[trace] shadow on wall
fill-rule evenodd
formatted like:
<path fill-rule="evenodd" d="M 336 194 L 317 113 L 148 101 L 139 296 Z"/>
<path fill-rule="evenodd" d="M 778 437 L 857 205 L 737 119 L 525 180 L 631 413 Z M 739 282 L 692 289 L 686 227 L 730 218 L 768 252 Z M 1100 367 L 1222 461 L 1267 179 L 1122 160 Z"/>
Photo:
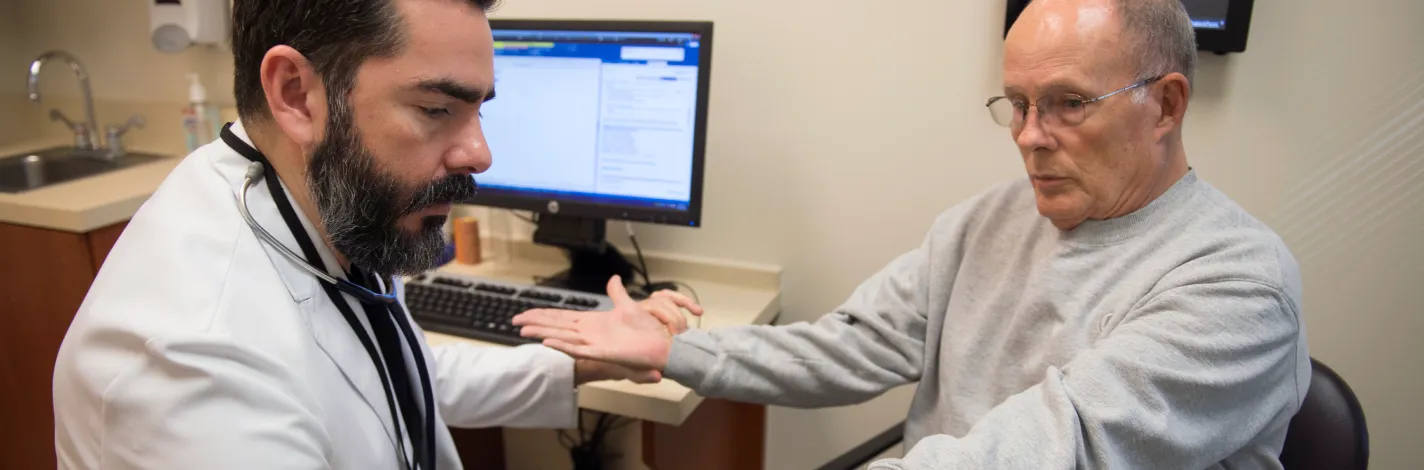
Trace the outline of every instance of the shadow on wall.
<path fill-rule="evenodd" d="M 1274 219 L 1281 221 L 1278 232 L 1291 243 L 1291 250 L 1305 263 L 1320 255 L 1340 251 L 1361 241 L 1393 220 L 1392 215 L 1406 213 L 1420 202 L 1424 174 L 1424 108 L 1424 70 L 1401 71 L 1386 82 L 1392 84 L 1371 90 L 1356 91 L 1360 97 L 1353 109 L 1340 110 L 1338 126 L 1316 140 L 1317 144 L 1305 149 L 1304 161 L 1321 162 L 1288 191 L 1289 197 Z M 1326 224 L 1344 229 L 1324 230 Z"/>

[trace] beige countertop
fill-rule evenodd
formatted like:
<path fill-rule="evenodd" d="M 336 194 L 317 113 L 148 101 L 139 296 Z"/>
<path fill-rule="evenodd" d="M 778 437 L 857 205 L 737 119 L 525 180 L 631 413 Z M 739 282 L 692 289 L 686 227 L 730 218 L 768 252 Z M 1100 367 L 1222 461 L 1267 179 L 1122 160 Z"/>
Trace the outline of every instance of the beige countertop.
<path fill-rule="evenodd" d="M 16 224 L 79 233 L 84 233 L 130 219 L 133 215 L 181 160 L 180 155 L 136 166 L 19 193 L 0 193 L 0 223 Z M 31 141 L 24 144 L 0 146 L 0 155 L 11 155 L 73 144 L 69 139 Z M 143 148 L 131 149 L 166 156 L 169 152 L 156 152 Z"/>

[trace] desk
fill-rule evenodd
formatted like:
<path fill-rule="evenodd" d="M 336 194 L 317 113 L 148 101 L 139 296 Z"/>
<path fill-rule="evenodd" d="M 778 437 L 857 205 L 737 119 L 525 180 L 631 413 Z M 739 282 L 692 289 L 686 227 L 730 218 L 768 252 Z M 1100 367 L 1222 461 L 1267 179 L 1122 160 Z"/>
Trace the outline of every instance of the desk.
<path fill-rule="evenodd" d="M 604 412 L 642 420 L 642 458 L 649 468 L 697 468 L 699 462 L 711 468 L 762 468 L 766 410 L 763 406 L 704 399 L 671 379 L 657 384 L 635 384 L 625 381 L 594 382 L 580 386 L 579 403 L 580 409 Z M 657 280 L 679 280 L 694 288 L 707 312 L 700 324 L 703 329 L 770 323 L 778 314 L 780 307 L 780 269 L 776 267 L 655 253 L 645 253 L 649 270 Z M 525 242 L 512 242 L 511 255 L 503 259 L 487 256 L 484 263 L 477 265 L 448 264 L 437 271 L 446 273 L 477 276 L 512 282 L 529 283 L 537 278 L 550 276 L 565 268 L 567 263 L 559 251 Z M 505 346 L 426 331 L 427 342 L 432 346 L 458 341 L 493 347 Z"/>

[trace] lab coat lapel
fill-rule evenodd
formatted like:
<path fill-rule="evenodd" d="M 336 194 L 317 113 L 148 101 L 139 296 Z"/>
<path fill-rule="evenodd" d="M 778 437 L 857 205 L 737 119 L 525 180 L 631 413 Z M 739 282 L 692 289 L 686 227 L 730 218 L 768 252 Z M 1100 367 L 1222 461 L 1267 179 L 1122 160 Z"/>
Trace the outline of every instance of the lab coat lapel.
<path fill-rule="evenodd" d="M 331 360 L 336 364 L 351 386 L 358 391 L 368 406 L 380 419 L 384 430 L 392 445 L 396 445 L 396 436 L 393 429 L 394 418 L 390 413 L 386 395 L 374 365 L 366 351 L 330 299 L 324 295 L 314 296 L 308 304 L 310 309 L 311 332 L 317 343 Z M 358 313 L 358 317 L 365 327 L 365 318 Z"/>
<path fill-rule="evenodd" d="M 386 395 L 372 360 L 330 297 L 326 295 L 319 280 L 285 257 L 274 248 L 263 244 L 264 250 L 295 301 L 300 305 L 307 317 L 313 339 L 340 370 L 350 385 L 358 392 L 372 412 L 377 415 L 392 446 L 396 445 L 397 437 L 393 429 L 394 418 L 390 413 Z M 294 237 L 276 208 L 275 203 L 265 183 L 257 183 L 248 192 L 249 210 L 254 219 L 276 239 L 295 253 L 302 253 Z M 326 271 L 336 277 L 344 277 L 332 253 L 321 239 L 310 220 L 297 208 L 297 215 L 308 235 L 313 241 L 325 264 Z M 233 183 L 235 193 L 240 190 L 247 163 L 246 159 L 232 150 L 232 157 L 236 159 L 229 181 Z M 353 307 L 362 326 L 369 332 L 369 326 L 358 304 L 343 294 L 341 298 Z M 234 123 L 231 129 L 236 136 L 251 145 L 251 141 L 240 123 Z M 289 191 L 283 186 L 289 201 L 293 200 Z"/>

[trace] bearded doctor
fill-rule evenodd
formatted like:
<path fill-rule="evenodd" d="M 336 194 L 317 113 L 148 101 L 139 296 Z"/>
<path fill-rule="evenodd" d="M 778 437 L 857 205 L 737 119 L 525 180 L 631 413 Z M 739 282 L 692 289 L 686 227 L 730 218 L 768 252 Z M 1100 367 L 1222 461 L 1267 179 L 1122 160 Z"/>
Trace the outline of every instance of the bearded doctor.
<path fill-rule="evenodd" d="M 452 206 L 475 195 L 474 175 L 493 163 L 480 126 L 480 104 L 495 97 L 492 40 L 486 12 L 495 0 L 236 0 L 233 11 L 234 84 L 241 121 L 224 129 L 221 138 L 188 156 L 135 215 L 102 268 L 63 342 L 54 372 L 56 445 L 60 469 L 456 469 L 462 467 L 447 427 L 573 427 L 576 420 L 576 386 L 589 380 L 658 381 L 659 374 L 579 361 L 542 346 L 482 348 L 463 343 L 429 349 L 405 310 L 397 276 L 431 269 L 443 247 L 442 226 Z"/>

